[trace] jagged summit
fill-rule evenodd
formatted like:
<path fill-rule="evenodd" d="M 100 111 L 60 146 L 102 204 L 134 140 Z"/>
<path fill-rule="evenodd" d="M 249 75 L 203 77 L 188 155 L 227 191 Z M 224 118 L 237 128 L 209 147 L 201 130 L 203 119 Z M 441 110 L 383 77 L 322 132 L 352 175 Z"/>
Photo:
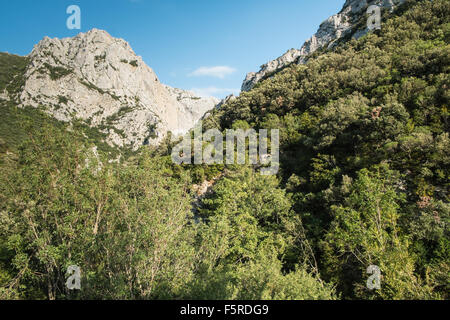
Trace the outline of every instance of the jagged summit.
<path fill-rule="evenodd" d="M 93 29 L 85 33 L 81 33 L 72 38 L 54 39 L 46 37 L 37 44 L 29 55 L 30 63 L 25 76 L 26 80 L 24 88 L 20 97 L 21 105 L 45 106 L 47 112 L 62 121 L 70 121 L 74 118 L 80 118 L 108 134 L 110 143 L 120 146 L 128 145 L 136 148 L 145 143 L 156 144 L 170 131 L 176 135 L 184 134 L 209 110 L 214 108 L 219 101 L 215 98 L 203 98 L 182 90 L 171 88 L 160 83 L 154 71 L 146 65 L 142 58 L 136 55 L 129 44 L 124 40 L 113 37 L 104 30 Z"/>
<path fill-rule="evenodd" d="M 305 64 L 308 56 L 319 49 L 325 47 L 333 47 L 337 41 L 345 36 L 351 36 L 357 39 L 366 34 L 368 30 L 365 26 L 359 29 L 357 25 L 361 17 L 366 14 L 367 7 L 375 4 L 385 8 L 392 9 L 406 1 L 407 0 L 346 0 L 342 10 L 337 14 L 330 17 L 323 22 L 316 33 L 302 45 L 301 49 L 291 49 L 282 56 L 263 65 L 259 71 L 248 73 L 242 85 L 242 91 L 250 91 L 257 83 L 292 63 L 296 63 Z"/>

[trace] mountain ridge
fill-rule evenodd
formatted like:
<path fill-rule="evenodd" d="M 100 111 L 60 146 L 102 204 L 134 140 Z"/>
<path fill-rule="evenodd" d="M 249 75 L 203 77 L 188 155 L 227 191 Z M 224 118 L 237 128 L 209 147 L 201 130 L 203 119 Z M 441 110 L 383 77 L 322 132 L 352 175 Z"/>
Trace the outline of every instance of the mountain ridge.
<path fill-rule="evenodd" d="M 108 144 L 121 147 L 128 146 L 135 150 L 144 144 L 157 145 L 170 131 L 176 136 L 186 133 L 208 111 L 212 109 L 219 103 L 218 99 L 212 97 L 206 98 L 197 96 L 193 92 L 172 88 L 161 83 L 153 70 L 136 54 L 125 40 L 112 37 L 105 30 L 93 29 L 85 33 L 81 33 L 72 38 L 53 39 L 46 37 L 35 45 L 31 53 L 25 57 L 30 61 L 26 69 L 23 88 L 17 98 L 20 106 L 45 107 L 45 112 L 61 121 L 70 122 L 75 118 L 83 120 L 89 125 L 98 128 L 108 135 Z M 8 94 L 2 92 L 3 99 L 8 99 Z"/>
<path fill-rule="evenodd" d="M 309 55 L 322 48 L 326 47 L 331 48 L 336 45 L 337 41 L 346 36 L 350 36 L 357 39 L 367 34 L 369 31 L 365 23 L 364 28 L 360 28 L 358 23 L 365 13 L 367 8 L 371 5 L 379 5 L 386 9 L 391 10 L 405 2 L 407 0 L 346 0 L 340 12 L 326 19 L 320 26 L 317 32 L 303 44 L 300 49 L 290 49 L 281 56 L 261 66 L 260 71 L 248 73 L 242 84 L 241 90 L 245 92 L 250 90 L 258 83 L 276 72 L 293 63 L 303 64 L 307 62 Z"/>

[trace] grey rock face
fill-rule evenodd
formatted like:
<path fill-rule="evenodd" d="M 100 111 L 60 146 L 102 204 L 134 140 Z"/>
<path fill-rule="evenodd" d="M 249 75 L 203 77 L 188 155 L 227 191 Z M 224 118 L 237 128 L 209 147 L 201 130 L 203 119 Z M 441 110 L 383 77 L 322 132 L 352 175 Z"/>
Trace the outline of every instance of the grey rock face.
<path fill-rule="evenodd" d="M 392 9 L 406 1 L 407 0 L 346 0 L 342 10 L 337 14 L 330 17 L 323 22 L 316 33 L 311 38 L 307 40 L 299 50 L 292 49 L 282 56 L 262 66 L 260 71 L 248 73 L 242 85 L 242 91 L 249 91 L 260 81 L 268 77 L 275 72 L 280 70 L 285 67 L 294 62 L 301 64 L 306 63 L 308 56 L 318 50 L 324 47 L 332 48 L 336 44 L 338 40 L 345 36 L 350 35 L 355 38 L 361 37 L 369 32 L 367 28 L 357 30 L 356 25 L 360 18 L 366 14 L 367 8 L 371 5 L 377 5 L 385 8 Z"/>
<path fill-rule="evenodd" d="M 248 73 L 243 83 L 241 90 L 244 91 L 248 91 L 254 87 L 254 85 L 272 73 L 292 63 L 297 60 L 297 58 L 301 56 L 301 51 L 296 49 L 289 49 L 285 54 L 278 58 L 267 63 L 262 66 L 260 71 L 255 73 L 255 72 Z"/>
<path fill-rule="evenodd" d="M 158 144 L 170 130 L 175 136 L 184 134 L 209 110 L 214 108 L 219 101 L 215 98 L 198 98 L 194 93 L 168 87 L 160 83 L 155 73 L 143 62 L 142 58 L 136 55 L 126 41 L 114 38 L 104 31 L 94 29 L 86 33 L 81 33 L 74 38 L 56 39 L 45 38 L 35 46 L 29 57 L 31 61 L 26 73 L 26 82 L 21 97 L 21 105 L 44 106 L 49 114 L 62 121 L 70 121 L 75 118 L 83 119 L 91 125 L 99 128 L 108 135 L 108 141 L 111 145 L 129 146 L 135 149 L 145 143 Z"/>

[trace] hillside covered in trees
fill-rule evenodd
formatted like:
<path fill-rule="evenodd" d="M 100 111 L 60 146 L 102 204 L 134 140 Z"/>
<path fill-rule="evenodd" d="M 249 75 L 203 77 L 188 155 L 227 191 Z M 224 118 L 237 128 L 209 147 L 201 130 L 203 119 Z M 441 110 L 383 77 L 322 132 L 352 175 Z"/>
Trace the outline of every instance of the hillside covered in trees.
<path fill-rule="evenodd" d="M 448 299 L 450 291 L 449 117 L 450 83 L 450 0 L 408 1 L 393 13 L 384 12 L 382 29 L 356 40 L 347 39 L 335 48 L 314 53 L 305 65 L 290 65 L 214 111 L 204 120 L 203 129 L 280 129 L 280 170 L 277 176 L 262 176 L 253 165 L 174 165 L 170 155 L 173 144 L 169 138 L 158 147 L 144 146 L 137 152 L 115 149 L 104 143 L 102 134 L 81 123 L 65 124 L 52 119 L 35 108 L 17 108 L 14 101 L 0 100 L 2 119 L 0 123 L 0 299 Z M 0 91 L 20 92 L 26 58 L 2 54 L 0 58 Z M 82 269 L 82 290 L 69 292 L 65 285 L 67 268 L 75 264 Z M 367 267 L 378 265 L 382 273 L 381 290 L 367 290 Z M 194 186 L 213 180 L 210 191 L 197 199 Z M 120 162 L 112 161 L 119 154 L 123 154 Z"/>

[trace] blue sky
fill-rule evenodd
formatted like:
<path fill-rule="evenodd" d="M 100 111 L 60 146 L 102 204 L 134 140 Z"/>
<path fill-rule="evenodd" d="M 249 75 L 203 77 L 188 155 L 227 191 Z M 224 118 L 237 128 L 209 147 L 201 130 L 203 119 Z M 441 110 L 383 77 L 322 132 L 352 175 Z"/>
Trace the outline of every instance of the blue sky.
<path fill-rule="evenodd" d="M 317 29 L 322 21 L 341 10 L 345 0 L 164 0 L 13 0 L 1 0 L 0 8 L 0 50 L 21 55 L 27 55 L 36 43 L 45 36 L 54 37 L 71 37 L 94 28 L 104 29 L 113 36 L 125 39 L 132 47 L 157 74 L 162 82 L 171 86 L 217 96 L 221 98 L 234 91 L 238 91 L 247 72 L 258 70 L 260 65 L 281 55 L 290 48 L 299 48 Z M 65 22 L 69 16 L 66 12 L 67 7 L 74 4 L 81 8 L 81 30 L 68 30 Z"/>

